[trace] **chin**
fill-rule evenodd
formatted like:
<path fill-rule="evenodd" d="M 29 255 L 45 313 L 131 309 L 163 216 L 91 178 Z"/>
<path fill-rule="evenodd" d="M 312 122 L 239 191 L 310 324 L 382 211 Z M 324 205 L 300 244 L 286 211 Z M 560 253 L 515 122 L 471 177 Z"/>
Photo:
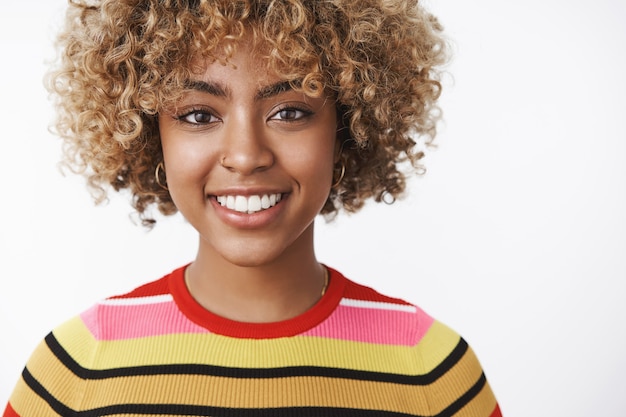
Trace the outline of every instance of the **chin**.
<path fill-rule="evenodd" d="M 252 257 L 249 253 L 244 255 L 240 255 L 228 254 L 222 256 L 228 262 L 233 265 L 244 268 L 249 268 L 260 267 L 271 263 L 278 258 L 275 256 L 263 256 L 260 254 L 256 254 Z"/>
<path fill-rule="evenodd" d="M 212 258 L 220 258 L 232 265 L 240 267 L 261 267 L 286 261 L 290 263 L 296 259 L 313 252 L 313 245 L 312 232 L 313 224 L 311 223 L 303 232 L 286 234 L 274 231 L 247 231 L 240 233 L 233 233 L 221 239 L 219 234 L 204 235 L 201 241 L 200 251 Z"/>
<path fill-rule="evenodd" d="M 243 242 L 235 247 L 225 248 L 215 248 L 222 258 L 231 264 L 241 267 L 258 267 L 269 264 L 277 260 L 284 252 L 284 248 L 274 248 L 262 243 L 256 244 L 249 242 L 243 243 Z"/>

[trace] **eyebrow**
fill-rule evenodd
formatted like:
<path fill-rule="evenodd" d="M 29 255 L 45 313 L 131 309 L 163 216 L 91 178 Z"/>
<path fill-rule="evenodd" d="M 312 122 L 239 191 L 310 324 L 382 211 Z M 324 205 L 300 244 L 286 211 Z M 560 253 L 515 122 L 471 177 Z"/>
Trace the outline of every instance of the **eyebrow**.
<path fill-rule="evenodd" d="M 186 89 L 206 93 L 217 97 L 221 97 L 226 98 L 231 96 L 230 90 L 225 86 L 219 83 L 202 81 L 200 80 L 187 80 L 184 84 Z"/>
<path fill-rule="evenodd" d="M 255 100 L 261 100 L 271 98 L 276 96 L 287 91 L 293 90 L 292 82 L 286 81 L 282 81 L 260 88 L 257 92 L 255 96 Z"/>
<path fill-rule="evenodd" d="M 206 93 L 217 97 L 226 98 L 230 98 L 232 94 L 231 90 L 226 86 L 218 82 L 195 80 L 189 80 L 184 83 L 186 89 Z M 276 83 L 259 88 L 255 94 L 254 100 L 257 101 L 271 98 L 288 91 L 293 90 L 293 85 L 299 85 L 299 82 L 281 81 Z"/>

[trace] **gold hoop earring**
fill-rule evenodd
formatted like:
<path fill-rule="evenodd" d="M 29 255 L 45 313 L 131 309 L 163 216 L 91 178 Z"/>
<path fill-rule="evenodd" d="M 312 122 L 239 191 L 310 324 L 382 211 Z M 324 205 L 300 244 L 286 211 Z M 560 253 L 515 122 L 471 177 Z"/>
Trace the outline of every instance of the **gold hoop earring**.
<path fill-rule="evenodd" d="M 344 163 L 341 160 L 341 165 L 339 177 L 338 179 L 334 181 L 331 187 L 332 188 L 337 188 L 343 179 L 345 175 L 346 168 Z"/>
<path fill-rule="evenodd" d="M 157 184 L 163 189 L 167 191 L 169 191 L 167 186 L 167 182 L 165 174 L 165 170 L 163 161 L 162 161 L 156 166 L 155 173 L 155 179 Z M 164 172 L 163 173 L 164 181 L 165 185 L 161 182 L 161 178 L 160 171 Z"/>

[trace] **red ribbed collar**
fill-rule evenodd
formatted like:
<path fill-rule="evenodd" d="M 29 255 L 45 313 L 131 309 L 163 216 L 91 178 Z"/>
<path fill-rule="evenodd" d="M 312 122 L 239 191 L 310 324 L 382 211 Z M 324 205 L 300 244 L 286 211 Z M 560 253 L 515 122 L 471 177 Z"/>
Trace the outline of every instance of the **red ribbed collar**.
<path fill-rule="evenodd" d="M 311 308 L 302 314 L 291 319 L 278 322 L 266 323 L 248 323 L 231 320 L 217 315 L 203 308 L 190 294 L 185 284 L 184 277 L 185 266 L 172 272 L 169 278 L 169 289 L 178 307 L 182 313 L 195 323 L 207 329 L 213 333 L 236 338 L 267 339 L 294 336 L 302 333 L 316 326 L 327 318 L 337 307 L 343 296 L 347 280 L 342 274 L 332 268 L 328 268 L 330 275 L 329 285 L 323 297 Z"/>

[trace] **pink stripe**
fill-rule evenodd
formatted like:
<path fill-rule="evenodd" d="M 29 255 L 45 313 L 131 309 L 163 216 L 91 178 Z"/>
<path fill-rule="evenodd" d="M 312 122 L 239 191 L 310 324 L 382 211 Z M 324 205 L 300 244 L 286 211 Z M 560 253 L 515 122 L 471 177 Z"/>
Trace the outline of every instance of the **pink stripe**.
<path fill-rule="evenodd" d="M 199 333 L 208 333 L 207 329 L 201 327 L 192 322 L 181 313 L 174 301 L 151 304 L 122 306 L 110 305 L 96 305 L 82 314 L 81 318 L 96 340 L 120 340 L 162 335 L 188 333 L 192 334 Z"/>
<path fill-rule="evenodd" d="M 413 312 L 400 311 L 339 305 L 329 318 L 303 335 L 369 343 L 406 346 L 414 346 L 422 339 L 432 324 L 434 319 L 418 308 Z M 171 334 L 188 334 L 209 333 L 208 330 L 192 322 L 181 313 L 174 301 L 137 305 L 96 305 L 81 315 L 82 320 L 96 340 L 103 341 L 121 340 Z"/>
<path fill-rule="evenodd" d="M 340 305 L 330 317 L 318 326 L 305 333 L 305 335 L 369 343 L 408 346 L 414 346 L 421 340 L 435 320 L 417 307 L 417 312 L 409 312 L 377 309 L 353 307 Z"/>

